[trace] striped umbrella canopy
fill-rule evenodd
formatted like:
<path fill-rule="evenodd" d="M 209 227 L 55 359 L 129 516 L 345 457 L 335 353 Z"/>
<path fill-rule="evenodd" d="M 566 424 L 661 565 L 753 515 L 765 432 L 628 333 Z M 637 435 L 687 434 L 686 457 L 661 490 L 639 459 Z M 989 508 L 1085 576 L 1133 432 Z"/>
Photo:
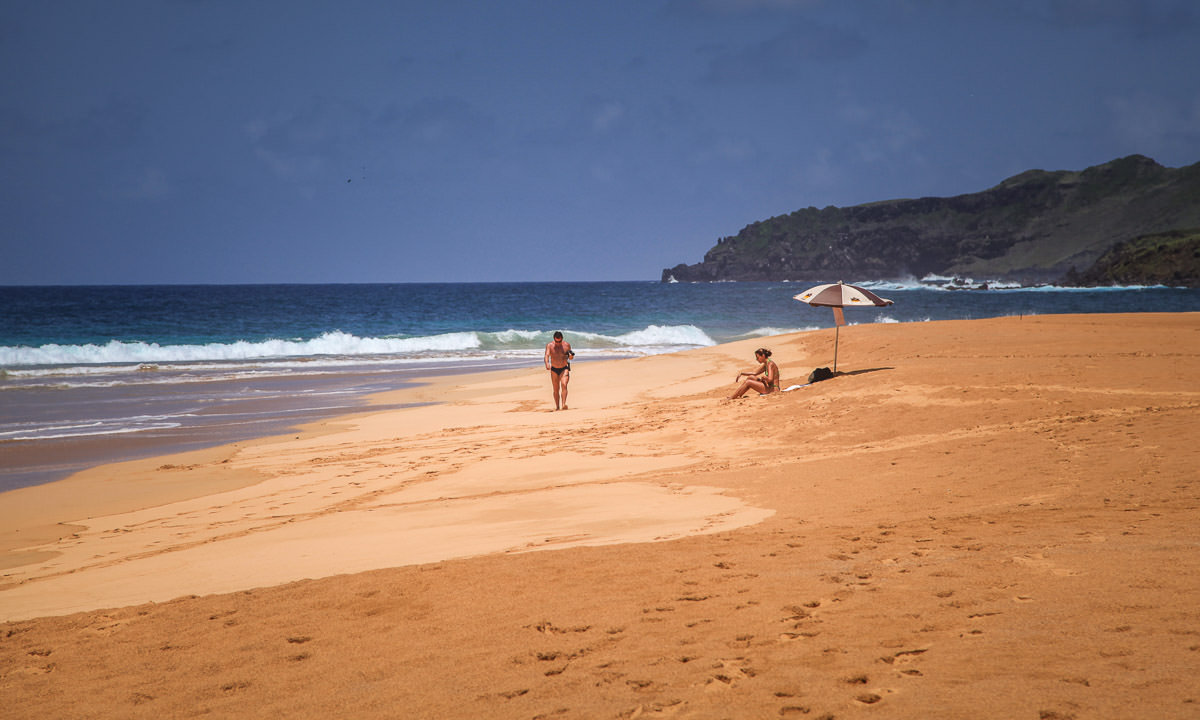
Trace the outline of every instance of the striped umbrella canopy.
<path fill-rule="evenodd" d="M 838 283 L 819 285 L 794 296 L 795 300 L 815 306 L 832 307 L 835 319 L 835 355 L 833 372 L 837 372 L 837 352 L 840 335 L 840 326 L 846 324 L 842 310 L 846 307 L 883 307 L 893 305 L 892 300 L 879 297 L 869 290 L 839 281 Z"/>
<path fill-rule="evenodd" d="M 892 300 L 881 298 L 865 288 L 846 284 L 840 281 L 835 284 L 820 285 L 794 296 L 794 299 L 815 306 L 834 307 L 875 306 L 889 306 L 893 304 Z"/>

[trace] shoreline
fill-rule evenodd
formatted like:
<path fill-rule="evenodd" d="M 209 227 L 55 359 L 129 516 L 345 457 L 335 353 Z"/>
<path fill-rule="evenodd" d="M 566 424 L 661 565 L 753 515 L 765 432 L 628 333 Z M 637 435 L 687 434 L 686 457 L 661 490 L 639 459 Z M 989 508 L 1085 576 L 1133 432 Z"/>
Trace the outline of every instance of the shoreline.
<path fill-rule="evenodd" d="M 136 431 L 0 442 L 0 493 L 60 480 L 98 466 L 201 450 L 288 433 L 306 424 L 379 409 L 371 398 L 410 386 L 416 378 L 430 378 L 479 372 L 469 365 L 465 367 L 403 369 L 387 374 L 363 374 L 352 368 L 342 373 L 304 377 L 268 376 L 250 381 L 218 379 L 167 384 L 166 390 L 131 387 L 92 389 L 84 403 L 97 405 L 137 401 L 153 409 L 148 412 L 178 419 L 179 426 Z M 63 417 L 57 422 L 69 426 L 93 422 L 76 417 Z M 247 387 L 268 397 L 239 397 L 236 390 L 245 395 Z M 32 409 L 46 400 L 36 392 L 37 401 L 21 403 Z M 206 397 L 204 405 L 191 398 Z M 70 398 L 68 403 L 81 404 L 80 399 Z"/>
<path fill-rule="evenodd" d="M 14 699 L 55 698 L 45 712 L 70 715 L 86 697 L 99 717 L 177 714 L 198 703 L 227 716 L 344 712 L 379 718 L 398 705 L 422 716 L 530 717 L 561 709 L 568 718 L 669 713 L 708 718 L 734 706 L 755 717 L 881 711 L 888 717 L 1051 715 L 1188 717 L 1196 708 L 1200 658 L 1192 596 L 1200 589 L 1200 554 L 1193 540 L 1200 509 L 1195 433 L 1200 426 L 1200 313 L 1053 316 L 852 326 L 840 334 L 839 377 L 797 391 L 723 401 L 757 344 L 772 347 L 786 388 L 831 359 L 833 330 L 742 341 L 678 354 L 586 364 L 572 377 L 570 412 L 546 411 L 550 396 L 541 367 L 456 377 L 376 396 L 376 402 L 439 403 L 316 422 L 301 433 L 226 446 L 222 451 L 103 468 L 75 481 L 142 492 L 139 509 L 113 514 L 96 498 L 54 482 L 76 509 L 35 502 L 47 526 L 92 518 L 38 551 L 37 562 L 6 567 L 0 602 L 13 643 L 0 649 Z M 338 693 L 297 693 L 293 682 L 319 688 L 370 685 L 369 704 Z M 214 493 L 171 498 L 200 482 L 230 483 Z M 131 674 L 123 687 L 112 687 L 95 663 Z M 259 668 L 235 694 L 222 690 L 250 666 Z M 369 669 L 381 684 L 353 679 Z M 134 709 L 132 692 L 153 697 Z M 155 648 L 186 646 L 187 657 Z M 117 633 L 124 643 L 93 642 Z"/>
<path fill-rule="evenodd" d="M 10 568 L 23 557 L 11 553 L 35 544 L 51 543 L 74 534 L 74 522 L 127 514 L 244 489 L 263 482 L 271 473 L 255 466 L 237 466 L 232 458 L 264 448 L 294 444 L 302 448 L 325 436 L 355 432 L 374 419 L 401 418 L 407 420 L 408 433 L 427 435 L 438 426 L 451 433 L 460 429 L 447 426 L 446 415 L 460 420 L 460 411 L 473 406 L 502 403 L 530 391 L 536 397 L 543 368 L 532 366 L 478 371 L 463 368 L 406 375 L 401 387 L 357 396 L 354 410 L 282 427 L 279 431 L 196 448 L 153 454 L 94 465 L 51 482 L 0 493 L 0 569 Z M 577 368 L 599 367 L 620 378 L 622 364 L 674 359 L 687 363 L 691 356 L 700 356 L 718 373 L 713 357 L 724 358 L 733 368 L 748 364 L 737 357 L 768 341 L 822 350 L 815 336 L 833 333 L 810 331 L 766 338 L 755 338 L 673 354 L 576 363 Z M 592 412 L 635 401 L 640 392 L 652 394 L 659 388 L 674 390 L 669 381 L 656 379 L 636 389 L 604 387 L 595 399 L 608 405 Z M 552 412 L 547 399 L 522 399 L 500 413 Z M 1021 317 L 925 323 L 921 325 L 949 325 L 1027 320 Z M 430 420 L 412 420 L 413 415 L 395 415 L 415 407 L 432 411 Z M 687 390 L 710 386 L 707 376 L 697 376 Z M 1031 316 L 1030 320 L 1078 317 L 1103 321 L 1101 316 Z M 783 387 L 805 380 L 788 375 L 789 366 L 783 370 Z M 891 370 L 888 366 L 849 371 L 849 375 Z M 771 402 L 779 397 L 755 398 L 752 392 L 743 402 L 758 399 Z M 1194 314 L 1144 315 L 1147 317 L 1198 316 Z M 493 412 L 491 419 L 500 421 L 501 416 Z"/>
<path fill-rule="evenodd" d="M 0 560 L 4 582 L 0 587 L 0 620 L 17 619 L 32 612 L 62 614 L 110 603 L 161 602 L 190 591 L 178 576 L 184 570 L 202 575 L 206 592 L 224 592 L 330 574 L 500 552 L 647 541 L 730 528 L 760 519 L 765 513 L 706 488 L 638 482 L 637 476 L 688 462 L 647 447 L 626 460 L 536 449 L 516 460 L 492 459 L 483 474 L 457 464 L 458 443 L 489 422 L 504 428 L 515 415 L 526 432 L 545 434 L 558 418 L 605 417 L 608 407 L 552 413 L 547 399 L 518 399 L 543 388 L 545 371 L 538 367 L 415 378 L 412 386 L 373 395 L 366 411 L 306 424 L 294 432 L 197 451 L 100 466 L 55 483 L 17 490 L 0 497 Z M 388 448 L 393 463 L 409 466 L 409 478 L 351 501 L 351 510 L 331 498 L 355 486 L 336 473 L 342 463 L 378 454 L 379 450 L 346 451 L 347 443 L 376 446 L 411 437 L 421 441 L 414 449 Z M 147 528 L 146 538 L 130 538 L 124 561 L 93 563 L 90 539 L 112 540 L 134 528 Z M 274 553 L 298 553 L 309 561 L 317 552 L 305 535 L 313 532 L 324 538 L 343 535 L 350 553 L 316 563 L 297 563 Z M 483 525 L 477 538 L 437 530 L 471 525 L 475 516 L 514 513 L 521 519 Z M 664 381 L 651 379 L 644 387 L 616 393 L 593 386 L 593 396 L 617 404 Z M 621 360 L 578 364 L 574 372 L 598 370 L 620 376 Z M 416 532 L 373 525 L 376 510 L 399 525 L 416 524 Z M 563 475 L 532 468 L 544 458 L 571 468 Z M 377 552 L 381 536 L 415 550 Z M 426 488 L 443 473 L 456 474 L 455 483 Z M 259 511 L 234 519 L 230 513 L 234 505 Z M 528 495 L 541 498 L 546 508 L 523 507 Z M 299 517 L 308 523 L 299 535 L 286 526 Z M 301 506 L 283 516 L 269 512 L 293 504 Z M 595 532 L 575 532 L 574 522 L 596 527 Z M 244 548 L 241 536 L 265 541 Z M 172 546 L 147 554 L 149 546 L 167 543 Z M 443 446 L 434 462 L 429 445 Z M 213 523 L 205 516 L 217 514 L 226 518 Z M 35 549 L 26 544 L 32 535 L 40 545 Z M 231 573 L 233 559 L 245 568 Z M 321 488 L 314 504 L 312 486 Z"/>

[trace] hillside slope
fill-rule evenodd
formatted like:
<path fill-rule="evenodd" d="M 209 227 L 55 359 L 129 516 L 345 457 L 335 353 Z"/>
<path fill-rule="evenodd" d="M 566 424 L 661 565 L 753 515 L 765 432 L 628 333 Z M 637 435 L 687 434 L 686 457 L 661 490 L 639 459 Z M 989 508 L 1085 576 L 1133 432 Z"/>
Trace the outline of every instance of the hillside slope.
<path fill-rule="evenodd" d="M 1114 244 L 1147 234 L 1200 226 L 1200 163 L 1177 169 L 1167 168 L 1146 157 L 1133 155 L 1080 171 L 1026 171 L 982 192 L 943 198 L 898 199 L 848 207 L 808 208 L 747 225 L 735 236 L 720 239 L 697 265 L 680 264 L 662 271 L 662 281 L 771 280 L 843 280 L 955 275 L 1037 282 L 1057 279 L 1073 268 L 1088 267 Z"/>
<path fill-rule="evenodd" d="M 1116 244 L 1101 256 L 1092 267 L 1082 272 L 1069 271 L 1063 281 L 1064 284 L 1082 286 L 1122 285 L 1164 285 L 1176 287 L 1200 287 L 1200 227 L 1147 235 Z"/>

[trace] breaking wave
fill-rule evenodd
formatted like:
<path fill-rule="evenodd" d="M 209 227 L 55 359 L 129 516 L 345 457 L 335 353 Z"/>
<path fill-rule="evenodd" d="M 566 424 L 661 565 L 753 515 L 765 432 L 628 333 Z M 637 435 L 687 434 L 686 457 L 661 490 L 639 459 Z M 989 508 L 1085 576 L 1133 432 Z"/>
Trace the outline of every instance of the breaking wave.
<path fill-rule="evenodd" d="M 20 346 L 0 346 L 0 365 L 12 375 L 14 368 L 79 366 L 81 372 L 99 365 L 132 365 L 151 372 L 161 363 L 222 363 L 271 360 L 342 361 L 385 357 L 396 360 L 447 360 L 487 357 L 520 357 L 539 354 L 552 336 L 547 332 L 510 329 L 496 332 L 459 332 L 413 337 L 360 337 L 340 331 L 331 331 L 311 339 L 277 339 L 198 344 L 162 344 L 141 341 L 127 342 L 114 340 L 104 344 L 48 344 L 36 347 Z M 664 326 L 651 325 L 643 329 L 615 335 L 565 331 L 576 350 L 594 350 L 606 355 L 647 355 L 717 344 L 705 332 L 692 325 Z"/>
<path fill-rule="evenodd" d="M 919 279 L 911 277 L 883 280 L 872 280 L 852 283 L 874 291 L 925 290 L 948 291 L 973 290 L 1039 292 L 1081 292 L 1141 290 L 1152 289 L 1167 289 L 1166 286 L 1119 286 L 1086 288 L 1048 284 L 1027 285 L 1012 280 L 978 279 L 967 276 L 948 276 L 928 274 Z"/>

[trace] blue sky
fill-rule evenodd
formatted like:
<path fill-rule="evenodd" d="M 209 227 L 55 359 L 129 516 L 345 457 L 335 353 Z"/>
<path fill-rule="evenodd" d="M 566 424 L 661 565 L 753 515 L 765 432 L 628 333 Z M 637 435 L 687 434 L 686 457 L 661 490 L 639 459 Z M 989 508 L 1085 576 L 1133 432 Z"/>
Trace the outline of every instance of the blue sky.
<path fill-rule="evenodd" d="M 4 1 L 0 12 L 0 284 L 507 281 L 657 279 L 663 267 L 698 261 L 714 242 L 757 220 L 803 208 L 980 191 L 1028 168 L 1076 170 L 1138 152 L 1173 168 L 1200 162 L 1200 7 L 1189 0 L 875 0 L 539 0 L 407 2 L 214 0 Z"/>

